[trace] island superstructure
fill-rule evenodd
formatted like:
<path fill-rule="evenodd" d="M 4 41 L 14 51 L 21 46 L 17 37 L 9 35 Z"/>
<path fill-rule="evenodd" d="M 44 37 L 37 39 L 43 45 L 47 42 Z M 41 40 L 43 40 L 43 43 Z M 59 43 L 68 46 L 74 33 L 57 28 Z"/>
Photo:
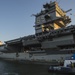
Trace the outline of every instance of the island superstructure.
<path fill-rule="evenodd" d="M 8 59 L 17 60 L 22 60 L 35 61 L 39 61 L 43 62 L 41 61 L 47 62 L 54 61 L 52 60 L 58 61 L 63 59 L 64 60 L 68 58 L 72 58 L 71 57 L 75 52 L 75 26 L 73 25 L 67 26 L 70 22 L 71 24 L 71 18 L 65 14 L 67 14 L 67 12 L 68 12 L 72 10 L 73 9 L 70 9 L 66 11 L 62 10 L 56 1 L 52 2 L 51 0 L 50 3 L 47 3 L 43 5 L 43 9 L 38 13 L 37 14 L 33 14 L 34 17 L 35 15 L 35 24 L 34 26 L 35 30 L 35 34 L 26 36 L 19 38 L 11 40 L 5 42 L 5 45 L 2 45 L 0 48 L 1 53 L 0 54 L 0 58 Z"/>

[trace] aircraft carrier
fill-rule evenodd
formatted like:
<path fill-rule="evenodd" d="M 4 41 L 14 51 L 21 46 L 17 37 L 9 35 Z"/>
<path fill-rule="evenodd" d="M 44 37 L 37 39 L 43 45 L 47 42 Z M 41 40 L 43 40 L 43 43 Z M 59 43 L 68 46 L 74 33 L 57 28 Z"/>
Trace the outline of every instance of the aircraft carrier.
<path fill-rule="evenodd" d="M 65 11 L 62 9 L 61 8 L 56 1 L 52 2 L 51 0 L 50 3 L 47 3 L 43 5 L 43 9 L 38 13 L 37 14 L 33 14 L 33 15 L 35 18 L 35 25 L 33 26 L 35 29 L 35 34 L 30 35 L 26 36 L 11 40 L 7 41 L 5 41 L 5 44 L 1 45 L 0 48 L 0 58 L 10 60 L 23 60 L 31 62 L 31 61 L 34 62 L 34 61 L 36 62 L 40 61 L 38 62 L 45 62 L 58 61 L 56 62 L 60 61 L 64 61 L 66 59 L 71 59 L 71 58 L 75 52 L 75 25 L 70 25 L 68 24 L 72 23 L 71 22 L 71 19 L 68 15 L 67 17 L 67 13 L 71 11 L 73 9 L 70 9 L 66 11 Z M 68 25 L 69 25 L 70 26 L 66 26 Z"/>

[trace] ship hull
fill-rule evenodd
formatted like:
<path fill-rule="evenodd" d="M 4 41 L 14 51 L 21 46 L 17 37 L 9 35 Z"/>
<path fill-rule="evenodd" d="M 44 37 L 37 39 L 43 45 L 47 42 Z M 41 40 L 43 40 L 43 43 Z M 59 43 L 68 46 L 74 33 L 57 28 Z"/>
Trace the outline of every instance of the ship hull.
<path fill-rule="evenodd" d="M 20 62 L 27 63 L 41 64 L 45 64 L 54 65 L 58 65 L 61 60 L 62 62 L 68 57 L 71 57 L 73 55 L 71 54 L 61 54 L 63 55 L 59 54 L 55 54 L 57 55 L 53 54 L 52 55 L 50 54 L 46 55 L 48 54 L 34 54 L 32 55 L 28 53 L 18 53 L 18 56 L 16 56 L 16 53 L 0 53 L 0 58 L 6 60 L 15 61 L 16 60 Z M 62 60 L 63 57 L 63 61 Z"/>

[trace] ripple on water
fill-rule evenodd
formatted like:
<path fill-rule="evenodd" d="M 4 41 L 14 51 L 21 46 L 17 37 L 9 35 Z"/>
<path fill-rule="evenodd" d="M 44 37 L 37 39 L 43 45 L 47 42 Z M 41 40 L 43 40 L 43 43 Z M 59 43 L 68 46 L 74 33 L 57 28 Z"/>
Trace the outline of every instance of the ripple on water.
<path fill-rule="evenodd" d="M 4 73 L 1 75 L 20 75 L 17 73 Z"/>

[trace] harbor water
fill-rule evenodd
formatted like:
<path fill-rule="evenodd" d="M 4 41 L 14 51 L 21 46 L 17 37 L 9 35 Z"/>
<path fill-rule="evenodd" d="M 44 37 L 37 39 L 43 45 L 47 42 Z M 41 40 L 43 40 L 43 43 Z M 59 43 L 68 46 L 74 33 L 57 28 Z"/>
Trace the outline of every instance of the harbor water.
<path fill-rule="evenodd" d="M 7 61 L 3 60 L 0 59 L 0 75 L 58 75 L 54 73 L 48 73 L 48 69 L 49 65 L 33 64 L 27 64 L 20 62 L 21 63 L 11 61 Z"/>

